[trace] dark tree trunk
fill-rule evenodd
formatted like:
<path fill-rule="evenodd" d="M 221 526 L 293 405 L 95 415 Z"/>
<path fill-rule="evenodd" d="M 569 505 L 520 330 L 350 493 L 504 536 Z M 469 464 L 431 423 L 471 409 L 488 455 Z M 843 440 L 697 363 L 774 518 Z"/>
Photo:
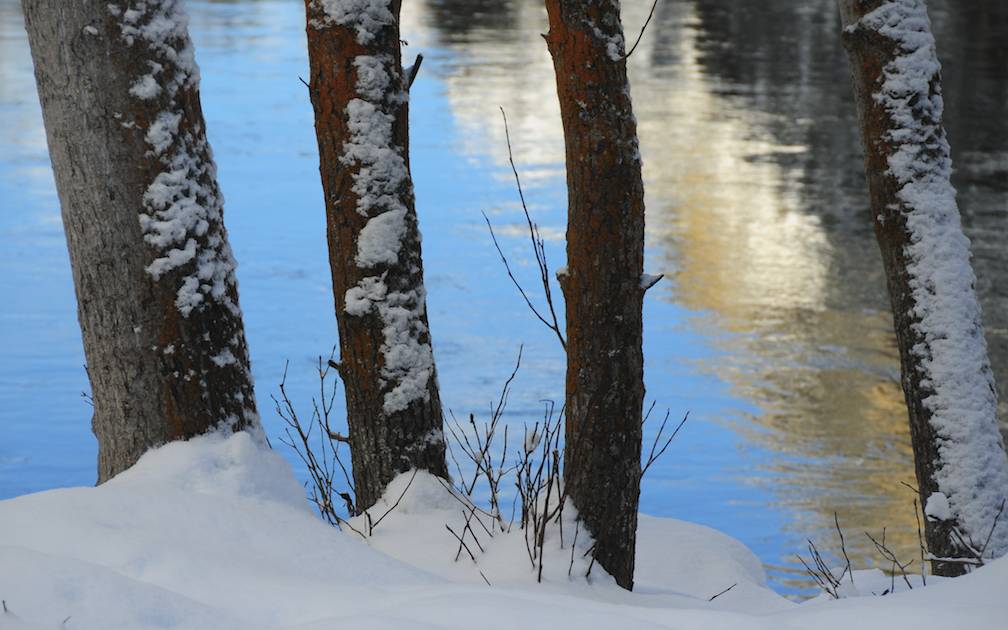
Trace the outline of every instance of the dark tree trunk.
<path fill-rule="evenodd" d="M 374 504 L 395 475 L 417 467 L 447 478 L 442 414 L 426 313 L 420 240 L 408 159 L 408 88 L 401 64 L 398 0 L 341 10 L 342 3 L 306 0 L 311 99 L 314 107 L 322 183 L 325 196 L 330 262 L 340 341 L 340 375 L 344 380 L 357 507 L 362 510 Z"/>
<path fill-rule="evenodd" d="M 596 560 L 625 588 L 632 589 L 641 463 L 641 417 L 644 392 L 642 334 L 644 206 L 640 156 L 629 91 L 618 2 L 610 0 L 546 0 L 550 28 L 546 40 L 553 59 L 565 139 L 568 194 L 567 270 L 559 276 L 566 303 L 567 340 L 565 488 L 585 525 L 596 540 Z"/>
<path fill-rule="evenodd" d="M 231 429 L 259 428 L 231 253 L 222 219 L 222 203 L 200 106 L 198 77 L 184 15 L 176 0 L 151 0 L 129 3 L 104 0 L 22 0 L 71 262 L 94 405 L 93 429 L 99 442 L 98 478 L 100 483 L 132 465 L 147 449 L 170 440 L 185 439 L 221 426 Z"/>
<path fill-rule="evenodd" d="M 921 504 L 927 507 L 925 533 L 930 553 L 941 558 L 969 558 L 984 545 L 1008 488 L 1008 466 L 997 424 L 997 398 L 983 335 L 968 242 L 962 232 L 950 174 L 949 148 L 941 122 L 942 110 L 939 66 L 923 0 L 839 0 L 845 46 L 849 53 L 875 231 L 883 259 L 894 318 Z M 1008 528 L 999 525 L 983 555 L 1000 555 L 1008 551 Z M 953 576 L 967 571 L 969 564 L 936 560 L 931 564 L 934 574 Z"/>

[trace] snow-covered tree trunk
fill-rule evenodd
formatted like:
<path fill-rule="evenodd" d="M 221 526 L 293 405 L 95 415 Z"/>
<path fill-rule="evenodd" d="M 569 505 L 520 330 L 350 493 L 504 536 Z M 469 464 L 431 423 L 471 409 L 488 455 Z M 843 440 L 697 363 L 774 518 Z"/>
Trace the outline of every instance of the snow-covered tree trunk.
<path fill-rule="evenodd" d="M 259 429 L 234 272 L 235 266 L 222 221 L 222 203 L 211 153 L 206 140 L 198 90 L 199 76 L 187 27 L 187 18 L 177 0 L 23 0 L 23 7 L 74 278 L 80 322 L 94 404 L 93 428 L 99 443 L 98 479 L 102 482 L 131 465 L 151 446 L 204 433 L 217 427 Z"/>
<path fill-rule="evenodd" d="M 644 212 L 641 164 L 628 84 L 619 3 L 613 0 L 545 0 L 550 22 L 546 41 L 553 59 L 565 139 L 568 194 L 567 270 L 558 277 L 565 296 L 567 340 L 565 483 L 567 492 L 596 542 L 596 560 L 626 589 L 632 588 L 641 466 L 641 417 L 644 393 L 642 335 Z"/>
<path fill-rule="evenodd" d="M 984 556 L 998 556 L 1008 552 L 1008 515 L 1004 515 L 991 536 L 994 519 L 1008 492 L 1008 461 L 997 425 L 997 396 L 987 353 L 971 264 L 969 242 L 962 232 L 954 188 L 950 184 L 951 160 L 942 121 L 940 68 L 924 0 L 839 0 L 844 40 L 850 58 L 875 229 L 885 267 L 902 367 L 902 383 L 908 410 L 920 497 L 926 512 L 926 537 L 931 554 L 944 558 L 968 558 L 982 547 L 991 534 Z M 968 564 L 935 560 L 931 566 L 937 575 L 959 575 L 968 568 Z"/>
<path fill-rule="evenodd" d="M 442 414 L 426 311 L 420 241 L 408 155 L 408 88 L 401 63 L 399 0 L 306 0 L 311 99 L 314 107 L 322 183 L 325 196 L 330 262 L 340 341 L 340 376 L 344 380 L 357 509 L 373 506 L 396 474 L 417 467 L 447 478 Z"/>

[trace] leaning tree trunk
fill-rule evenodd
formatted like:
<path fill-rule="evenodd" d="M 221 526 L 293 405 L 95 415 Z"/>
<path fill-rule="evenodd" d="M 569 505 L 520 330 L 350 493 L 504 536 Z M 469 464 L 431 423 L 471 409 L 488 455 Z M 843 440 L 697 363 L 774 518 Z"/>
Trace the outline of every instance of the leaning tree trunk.
<path fill-rule="evenodd" d="M 129 3 L 105 0 L 23 0 L 23 7 L 74 278 L 80 322 L 94 404 L 93 428 L 99 443 L 98 480 L 103 482 L 134 463 L 147 449 L 170 440 L 183 439 L 223 426 L 233 430 L 259 427 L 234 273 L 235 265 L 222 221 L 222 203 L 200 106 L 197 69 L 187 29 L 187 18 L 176 0 L 149 0 Z"/>
<path fill-rule="evenodd" d="M 401 61 L 398 0 L 363 2 L 355 0 L 306 0 L 311 99 L 314 107 L 322 183 L 325 196 L 330 262 L 340 341 L 339 373 L 344 381 L 357 510 L 372 506 L 396 474 L 417 467 L 447 478 L 442 414 L 426 312 L 420 241 L 408 155 L 408 87 Z"/>
<path fill-rule="evenodd" d="M 992 533 L 997 513 L 1008 491 L 1008 463 L 997 424 L 997 397 L 983 333 L 968 240 L 963 234 L 954 191 L 950 183 L 951 157 L 942 124 L 940 69 L 924 0 L 839 0 L 844 39 L 850 57 L 874 224 L 884 263 L 893 312 L 921 501 L 927 515 L 925 529 L 929 550 L 935 557 L 957 559 L 1001 555 L 1008 551 L 1008 515 Z M 933 560 L 933 573 L 952 576 L 966 572 L 969 563 Z"/>
<path fill-rule="evenodd" d="M 635 121 L 631 106 L 618 2 L 611 0 L 546 0 L 550 28 L 546 40 L 553 59 L 565 139 L 568 194 L 567 271 L 559 277 L 566 301 L 567 340 L 565 488 L 585 525 L 595 538 L 595 559 L 625 588 L 632 589 L 641 463 L 641 415 L 644 394 L 642 336 L 644 210 L 642 176 Z"/>

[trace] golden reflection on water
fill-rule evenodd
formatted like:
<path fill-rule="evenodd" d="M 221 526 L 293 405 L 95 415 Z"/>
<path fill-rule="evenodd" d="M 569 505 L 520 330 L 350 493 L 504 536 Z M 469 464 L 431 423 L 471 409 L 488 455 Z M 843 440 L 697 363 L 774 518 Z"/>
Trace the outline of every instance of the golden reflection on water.
<path fill-rule="evenodd" d="M 795 173 L 768 156 L 805 153 L 807 146 L 778 144 L 761 126 L 760 116 L 711 92 L 696 58 L 695 29 L 683 28 L 677 34 L 679 63 L 670 75 L 654 81 L 640 64 L 634 66 L 635 100 L 650 195 L 648 222 L 659 229 L 649 244 L 660 249 L 675 279 L 675 289 L 665 296 L 699 312 L 711 337 L 734 357 L 731 365 L 710 366 L 733 384 L 736 394 L 757 404 L 763 412 L 752 416 L 755 427 L 740 423 L 737 428 L 750 439 L 782 455 L 769 463 L 777 483 L 780 502 L 795 509 L 789 528 L 796 533 L 812 536 L 831 527 L 835 511 L 846 530 L 852 560 L 862 567 L 877 556 L 862 531 L 878 532 L 887 527 L 887 541 L 903 559 L 915 558 L 918 545 L 911 493 L 897 482 L 914 482 L 905 407 L 897 379 L 897 360 L 888 312 L 871 309 L 840 309 L 828 304 L 836 279 L 834 251 L 817 214 L 808 213 L 795 189 Z M 679 24 L 697 23 L 683 3 Z"/>
<path fill-rule="evenodd" d="M 835 549 L 831 532 L 835 511 L 847 533 L 847 547 L 855 564 L 863 567 L 879 557 L 862 532 L 886 533 L 886 542 L 904 559 L 917 558 L 918 548 L 912 493 L 899 482 L 913 483 L 913 469 L 890 317 L 881 298 L 868 306 L 844 299 L 845 283 L 880 282 L 879 274 L 866 278 L 839 268 L 846 261 L 825 231 L 820 214 L 809 211 L 799 175 L 786 159 L 808 152 L 806 144 L 778 142 L 766 127 L 767 116 L 721 94 L 698 61 L 697 38 L 702 35 L 693 2 L 666 3 L 656 26 L 673 64 L 656 71 L 647 39 L 630 61 L 632 87 L 645 167 L 650 263 L 675 280 L 661 295 L 698 313 L 693 324 L 726 353 L 702 367 L 730 383 L 736 396 L 754 403 L 762 410 L 739 422 L 737 410 L 725 410 L 724 419 L 751 442 L 778 455 L 754 464 L 763 467 L 752 481 L 772 479 L 777 500 L 791 516 L 785 526 L 799 539 L 814 536 L 823 549 Z M 508 28 L 442 34 L 443 44 L 458 54 L 444 79 L 454 118 L 465 129 L 463 151 L 507 164 L 497 104 L 507 109 L 515 152 L 528 178 L 562 178 L 563 146 L 551 62 L 538 34 L 546 28 L 540 3 L 514 3 Z M 641 23 L 649 2 L 625 2 L 624 25 Z M 416 29 L 436 28 L 422 7 L 411 22 Z M 784 557 L 780 569 L 801 579 L 793 557 Z M 874 249 L 868 249 L 871 258 L 861 264 L 879 264 Z M 884 298 L 884 286 L 868 292 Z"/>

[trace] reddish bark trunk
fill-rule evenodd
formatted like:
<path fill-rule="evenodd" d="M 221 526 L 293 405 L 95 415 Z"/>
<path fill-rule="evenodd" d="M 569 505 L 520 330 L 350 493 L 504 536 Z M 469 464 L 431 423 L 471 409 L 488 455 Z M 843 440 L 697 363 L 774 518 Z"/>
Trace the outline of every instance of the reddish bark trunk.
<path fill-rule="evenodd" d="M 408 163 L 408 119 L 407 88 L 401 64 L 398 1 L 389 1 L 374 17 L 366 10 L 331 16 L 321 2 L 306 0 L 311 99 L 314 107 L 322 183 L 325 196 L 330 263 L 340 342 L 340 375 L 344 380 L 357 509 L 371 507 L 397 473 L 418 467 L 447 478 L 442 413 L 427 324 L 420 241 Z M 387 220 L 399 238 L 398 251 L 376 253 L 361 245 L 362 231 L 375 229 Z M 373 151 L 362 125 L 385 122 L 391 130 L 379 139 L 380 151 Z M 392 166 L 391 171 L 381 172 L 382 166 Z"/>
<path fill-rule="evenodd" d="M 565 489 L 596 542 L 595 559 L 625 588 L 632 589 L 641 463 L 641 416 L 644 396 L 642 330 L 644 207 L 640 157 L 629 91 L 618 2 L 607 0 L 546 0 L 550 28 L 546 40 L 553 59 L 565 139 L 568 194 L 567 271 L 560 278 L 566 302 L 567 341 Z"/>

